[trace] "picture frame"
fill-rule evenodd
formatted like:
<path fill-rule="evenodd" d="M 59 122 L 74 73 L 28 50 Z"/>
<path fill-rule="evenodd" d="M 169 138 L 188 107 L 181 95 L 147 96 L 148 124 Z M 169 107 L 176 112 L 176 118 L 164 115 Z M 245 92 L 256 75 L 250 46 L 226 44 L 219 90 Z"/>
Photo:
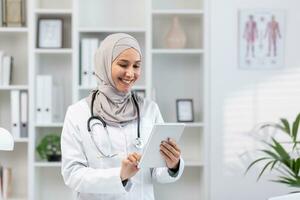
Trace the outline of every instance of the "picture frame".
<path fill-rule="evenodd" d="M 193 99 L 177 99 L 176 102 L 176 108 L 177 122 L 194 122 L 194 112 L 193 103 Z"/>
<path fill-rule="evenodd" d="M 145 90 L 140 89 L 136 89 L 135 91 L 134 89 L 135 94 L 140 97 L 145 98 L 146 98 L 146 94 Z"/>
<path fill-rule="evenodd" d="M 285 49 L 285 13 L 283 10 L 271 9 L 241 9 L 239 12 L 238 27 L 239 31 L 238 36 L 238 48 L 239 68 L 244 69 L 276 69 L 284 67 Z"/>
<path fill-rule="evenodd" d="M 40 18 L 38 21 L 38 44 L 38 48 L 62 48 L 63 46 L 63 19 L 57 18 L 51 18 L 44 19 L 46 18 Z"/>

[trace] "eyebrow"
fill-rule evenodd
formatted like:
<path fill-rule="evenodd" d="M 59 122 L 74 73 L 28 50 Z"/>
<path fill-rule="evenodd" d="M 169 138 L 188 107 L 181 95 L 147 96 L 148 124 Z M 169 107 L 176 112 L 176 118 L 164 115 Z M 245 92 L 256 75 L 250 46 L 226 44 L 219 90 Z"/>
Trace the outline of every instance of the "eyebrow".
<path fill-rule="evenodd" d="M 128 63 L 129 61 L 125 59 L 121 59 L 117 61 L 119 62 L 122 61 L 120 62 L 124 62 Z M 141 61 L 142 60 L 139 60 L 135 61 L 135 63 L 140 63 Z"/>

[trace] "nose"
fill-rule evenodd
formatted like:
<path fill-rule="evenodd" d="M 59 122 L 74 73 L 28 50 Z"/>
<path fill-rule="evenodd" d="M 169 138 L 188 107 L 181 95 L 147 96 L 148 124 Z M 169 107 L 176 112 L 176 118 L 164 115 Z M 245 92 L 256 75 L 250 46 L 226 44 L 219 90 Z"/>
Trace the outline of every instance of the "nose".
<path fill-rule="evenodd" d="M 130 67 L 126 69 L 125 74 L 126 77 L 130 77 L 130 78 L 134 77 L 134 71 L 133 67 Z"/>

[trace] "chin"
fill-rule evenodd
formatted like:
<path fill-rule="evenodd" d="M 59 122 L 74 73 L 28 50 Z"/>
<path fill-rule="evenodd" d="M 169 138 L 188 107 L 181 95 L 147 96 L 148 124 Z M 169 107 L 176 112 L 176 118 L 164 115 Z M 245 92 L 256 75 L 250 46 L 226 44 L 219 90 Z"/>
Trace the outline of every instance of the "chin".
<path fill-rule="evenodd" d="M 122 88 L 124 87 L 120 88 L 117 88 L 119 92 L 126 93 L 130 92 L 131 88 L 132 87 L 128 88 Z"/>

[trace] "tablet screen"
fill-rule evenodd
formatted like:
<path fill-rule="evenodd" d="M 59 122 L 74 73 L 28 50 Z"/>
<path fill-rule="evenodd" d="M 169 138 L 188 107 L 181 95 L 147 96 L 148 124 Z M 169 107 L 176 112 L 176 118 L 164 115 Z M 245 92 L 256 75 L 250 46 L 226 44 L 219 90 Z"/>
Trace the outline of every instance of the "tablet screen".
<path fill-rule="evenodd" d="M 161 155 L 160 152 L 160 145 L 163 140 L 168 140 L 166 139 L 170 138 L 174 140 L 178 143 L 179 140 L 184 129 L 185 124 L 181 123 L 165 123 L 163 124 L 155 124 L 152 129 L 151 134 L 145 147 L 140 161 L 138 167 L 141 168 L 148 168 L 165 167 L 166 165 L 165 161 Z"/>

